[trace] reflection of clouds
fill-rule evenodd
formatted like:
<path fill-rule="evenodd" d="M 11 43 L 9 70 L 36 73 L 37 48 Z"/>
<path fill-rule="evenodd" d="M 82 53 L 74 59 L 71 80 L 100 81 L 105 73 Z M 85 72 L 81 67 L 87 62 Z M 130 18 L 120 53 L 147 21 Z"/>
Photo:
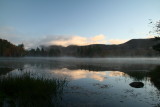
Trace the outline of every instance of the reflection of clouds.
<path fill-rule="evenodd" d="M 96 72 L 85 70 L 70 70 L 66 68 L 62 68 L 64 69 L 56 70 L 51 71 L 58 76 L 63 76 L 64 75 L 68 76 L 72 79 L 74 80 L 86 78 L 90 78 L 100 81 L 104 81 L 106 77 L 105 76 L 107 75 L 106 72 Z"/>
<path fill-rule="evenodd" d="M 94 79 L 99 81 L 104 81 L 106 79 L 106 77 L 104 77 L 104 75 L 102 75 L 101 74 L 99 75 L 99 74 L 94 74 L 91 76 Z M 105 74 L 106 75 L 106 74 Z"/>
<path fill-rule="evenodd" d="M 64 75 L 69 77 L 74 80 L 82 79 L 85 78 L 89 78 L 100 81 L 104 81 L 108 75 L 109 76 L 111 77 L 114 76 L 124 76 L 125 74 L 125 73 L 117 71 L 100 72 L 97 72 L 85 70 L 79 70 L 81 69 L 75 70 L 70 70 L 66 68 L 62 68 L 64 69 L 60 69 L 51 71 L 53 73 L 55 74 L 53 75 L 60 76 L 64 76 Z"/>
<path fill-rule="evenodd" d="M 109 74 L 110 77 L 117 76 L 125 76 L 126 74 L 122 72 L 116 71 L 111 71 Z"/>

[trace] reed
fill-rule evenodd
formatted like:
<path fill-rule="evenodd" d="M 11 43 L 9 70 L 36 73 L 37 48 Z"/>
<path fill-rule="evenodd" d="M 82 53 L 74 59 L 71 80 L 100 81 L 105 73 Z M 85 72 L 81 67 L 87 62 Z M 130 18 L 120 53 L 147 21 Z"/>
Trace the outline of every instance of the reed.
<path fill-rule="evenodd" d="M 59 100 L 60 100 L 63 93 L 63 89 L 66 84 L 67 81 L 65 79 L 63 80 L 53 79 L 49 79 L 41 77 L 35 78 L 36 77 L 31 77 L 31 73 L 25 73 L 22 75 L 18 76 L 14 76 L 11 74 L 7 76 L 3 77 L 0 77 L 0 105 L 3 106 L 28 107 L 47 107 L 52 106 L 52 107 L 58 104 Z"/>

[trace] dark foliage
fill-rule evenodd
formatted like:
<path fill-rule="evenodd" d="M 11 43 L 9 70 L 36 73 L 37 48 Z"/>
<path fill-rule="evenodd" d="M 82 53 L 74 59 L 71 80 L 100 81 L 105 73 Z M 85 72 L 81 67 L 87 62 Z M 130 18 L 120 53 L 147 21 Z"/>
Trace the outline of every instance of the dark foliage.
<path fill-rule="evenodd" d="M 54 45 L 48 46 L 49 47 L 45 46 L 37 47 L 36 49 L 24 50 L 24 46 L 23 44 L 17 45 L 19 46 L 14 45 L 6 40 L 0 39 L 0 56 L 10 57 L 29 56 L 33 56 L 56 57 L 66 56 L 81 57 L 145 57 L 159 56 L 159 53 L 154 50 L 159 50 L 160 39 L 154 38 L 150 39 L 133 39 L 128 41 L 128 42 L 118 45 L 109 45 L 97 44 L 82 46 L 71 45 L 66 47 Z"/>
<path fill-rule="evenodd" d="M 149 77 L 152 79 L 150 79 L 153 84 L 160 90 L 160 66 L 157 67 L 150 72 L 149 73 Z"/>
<path fill-rule="evenodd" d="M 136 81 L 141 81 L 145 79 L 147 78 L 145 77 L 149 77 L 151 82 L 152 82 L 154 86 L 156 86 L 160 91 L 160 66 L 158 66 L 152 70 L 148 72 L 125 72 Z"/>
<path fill-rule="evenodd" d="M 0 66 L 0 75 L 4 75 L 13 70 L 13 68 L 9 68 L 5 67 L 1 68 Z"/>
<path fill-rule="evenodd" d="M 15 57 L 24 56 L 25 54 L 24 45 L 22 44 L 20 44 L 17 46 L 11 43 L 6 40 L 2 39 L 0 39 L 0 56 L 7 57 Z"/>
<path fill-rule="evenodd" d="M 147 56 L 145 57 L 159 56 L 159 53 L 155 51 L 155 50 L 151 47 L 160 43 L 160 40 L 158 39 L 153 38 L 151 39 L 133 39 L 125 43 L 118 45 L 110 45 L 96 44 L 83 46 L 79 46 L 73 45 L 65 47 L 59 46 L 54 45 L 47 47 L 44 46 L 40 48 L 34 49 L 29 50 L 27 56 L 49 56 L 53 57 L 62 56 L 66 56 L 83 57 L 142 57 Z"/>
<path fill-rule="evenodd" d="M 154 45 L 153 48 L 155 50 L 160 52 L 160 44 L 156 44 L 158 45 Z"/>
<path fill-rule="evenodd" d="M 150 24 L 153 24 L 153 31 L 149 31 L 155 33 L 156 33 L 157 36 L 155 36 L 155 40 L 160 40 L 160 20 L 155 23 L 151 20 Z M 155 45 L 154 44 L 153 49 L 160 52 L 160 43 Z"/>
<path fill-rule="evenodd" d="M 63 91 L 63 87 L 66 83 L 66 80 L 49 79 L 41 78 L 36 78 L 32 77 L 32 74 L 28 73 L 24 73 L 23 75 L 19 76 L 7 75 L 9 76 L 1 76 L 0 81 L 0 106 L 3 107 L 43 107 L 53 107 L 57 105 L 59 100 L 61 100 L 61 96 Z"/>

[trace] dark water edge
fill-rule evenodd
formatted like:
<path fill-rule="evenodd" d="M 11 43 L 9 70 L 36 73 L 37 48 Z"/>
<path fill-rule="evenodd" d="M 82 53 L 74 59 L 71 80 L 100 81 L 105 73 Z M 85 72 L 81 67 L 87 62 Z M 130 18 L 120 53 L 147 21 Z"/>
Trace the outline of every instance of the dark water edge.
<path fill-rule="evenodd" d="M 32 78 L 39 78 L 64 80 L 64 79 L 68 82 L 63 88 L 63 96 L 62 93 L 57 106 L 95 106 L 124 107 L 122 106 L 138 107 L 142 106 L 149 107 L 159 107 L 160 105 L 160 58 L 71 58 L 65 57 L 61 58 L 41 57 L 26 57 L 24 58 L 0 58 L 0 78 L 9 76 L 7 75 L 19 76 L 23 76 L 26 72 L 30 72 Z M 143 83 L 139 88 L 135 88 L 138 86 L 133 86 L 129 84 L 134 83 L 134 82 Z M 0 92 L 2 87 L 0 85 Z"/>

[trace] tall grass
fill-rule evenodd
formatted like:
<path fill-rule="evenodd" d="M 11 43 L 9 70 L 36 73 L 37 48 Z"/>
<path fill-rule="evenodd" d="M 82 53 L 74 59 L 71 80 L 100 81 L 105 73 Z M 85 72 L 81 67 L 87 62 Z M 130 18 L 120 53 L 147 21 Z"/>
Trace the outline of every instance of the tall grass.
<path fill-rule="evenodd" d="M 29 73 L 24 73 L 23 75 L 19 76 L 13 76 L 12 74 L 5 77 L 0 77 L 0 106 L 4 106 L 27 107 L 48 107 L 57 105 L 59 100 L 60 100 L 63 93 L 63 88 L 66 84 L 66 80 L 51 79 L 47 79 L 42 77 L 37 78 L 31 77 L 31 74 Z"/>

